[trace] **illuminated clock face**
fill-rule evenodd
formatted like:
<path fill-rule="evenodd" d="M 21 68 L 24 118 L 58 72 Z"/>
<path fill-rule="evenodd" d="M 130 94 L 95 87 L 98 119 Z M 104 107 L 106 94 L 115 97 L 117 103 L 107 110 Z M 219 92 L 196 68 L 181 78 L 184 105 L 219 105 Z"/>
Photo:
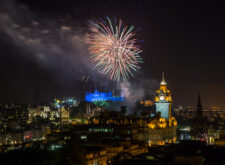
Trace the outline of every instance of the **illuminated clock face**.
<path fill-rule="evenodd" d="M 164 100 L 166 98 L 164 96 L 160 96 L 160 100 Z"/>

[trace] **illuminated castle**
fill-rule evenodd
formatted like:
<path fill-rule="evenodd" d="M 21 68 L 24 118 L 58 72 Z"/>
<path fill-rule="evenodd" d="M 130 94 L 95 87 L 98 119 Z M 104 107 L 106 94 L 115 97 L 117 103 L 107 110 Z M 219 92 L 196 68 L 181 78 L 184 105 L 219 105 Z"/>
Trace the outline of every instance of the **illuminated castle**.
<path fill-rule="evenodd" d="M 162 118 L 171 119 L 171 109 L 172 99 L 170 90 L 168 90 L 166 86 L 166 82 L 164 77 L 164 73 L 162 73 L 162 80 L 160 84 L 160 89 L 156 91 L 155 103 L 156 107 L 156 113 L 159 112 L 161 113 L 161 116 Z"/>
<path fill-rule="evenodd" d="M 101 93 L 96 90 L 95 91 L 94 93 L 88 92 L 86 92 L 85 96 L 85 100 L 88 102 L 96 102 L 107 101 L 120 102 L 124 100 L 123 97 L 119 97 L 113 96 L 114 95 L 110 92 L 106 93 L 107 92 L 103 92 Z"/>

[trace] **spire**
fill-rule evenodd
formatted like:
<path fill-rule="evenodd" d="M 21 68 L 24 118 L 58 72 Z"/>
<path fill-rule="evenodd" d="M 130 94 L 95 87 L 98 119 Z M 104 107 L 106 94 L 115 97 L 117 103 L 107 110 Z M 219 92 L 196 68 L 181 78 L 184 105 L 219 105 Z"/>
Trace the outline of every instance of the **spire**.
<path fill-rule="evenodd" d="M 164 74 L 164 72 L 162 72 L 162 78 L 161 85 L 166 85 Z"/>

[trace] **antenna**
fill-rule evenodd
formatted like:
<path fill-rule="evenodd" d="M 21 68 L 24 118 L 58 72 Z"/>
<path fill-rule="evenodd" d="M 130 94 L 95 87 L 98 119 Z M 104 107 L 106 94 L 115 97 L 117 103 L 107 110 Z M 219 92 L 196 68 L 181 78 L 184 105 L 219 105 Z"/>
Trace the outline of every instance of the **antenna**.
<path fill-rule="evenodd" d="M 165 81 L 164 72 L 162 72 L 162 81 Z"/>
<path fill-rule="evenodd" d="M 166 85 L 164 74 L 164 72 L 162 72 L 162 78 L 161 85 Z"/>

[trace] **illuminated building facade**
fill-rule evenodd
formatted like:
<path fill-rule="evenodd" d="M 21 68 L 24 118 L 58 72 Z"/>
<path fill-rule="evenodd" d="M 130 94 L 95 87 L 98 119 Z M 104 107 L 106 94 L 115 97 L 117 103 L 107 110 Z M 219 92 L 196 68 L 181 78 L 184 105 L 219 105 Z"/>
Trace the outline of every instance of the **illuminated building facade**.
<path fill-rule="evenodd" d="M 150 107 L 154 105 L 154 102 L 151 100 L 144 100 L 140 101 L 140 104 L 145 106 L 143 107 Z"/>
<path fill-rule="evenodd" d="M 48 106 L 41 106 L 39 105 L 35 107 L 29 107 L 28 110 L 28 123 L 31 123 L 34 119 L 35 117 L 40 116 L 44 118 L 47 118 L 48 116 L 49 111 L 50 113 L 50 107 Z"/>
<path fill-rule="evenodd" d="M 15 133 L 11 132 L 13 133 L 1 134 L 0 135 L 0 147 L 3 145 L 12 145 L 21 144 L 23 143 L 22 134 L 20 133 Z"/>
<path fill-rule="evenodd" d="M 134 114 L 127 116 L 125 114 L 121 109 L 121 112 L 117 111 L 106 111 L 100 114 L 100 116 L 94 117 L 89 120 L 91 126 L 89 130 L 89 131 L 94 132 L 102 132 L 109 133 L 109 132 L 118 136 L 125 137 L 127 137 L 133 140 L 143 141 L 148 142 L 148 146 L 155 145 L 164 145 L 168 143 L 175 143 L 176 141 L 176 134 L 177 122 L 175 118 L 171 117 L 170 121 L 164 118 L 161 118 L 158 114 L 153 117 L 147 116 L 149 117 L 142 117 L 144 116 L 137 117 L 139 116 Z"/>
<path fill-rule="evenodd" d="M 13 104 L 0 105 L 0 122 L 3 126 L 4 124 L 2 123 L 7 123 L 7 126 L 10 126 L 9 122 L 12 122 L 18 125 L 22 124 L 23 125 L 27 123 L 28 117 L 28 105 L 18 104 L 11 103 Z"/>
<path fill-rule="evenodd" d="M 124 100 L 123 97 L 117 97 L 113 96 L 111 92 L 102 92 L 102 93 L 97 91 L 96 89 L 94 93 L 88 92 L 86 92 L 85 99 L 85 101 L 90 102 L 96 102 L 109 101 L 118 102 L 122 102 Z"/>
<path fill-rule="evenodd" d="M 87 152 L 88 151 L 85 155 L 87 161 L 87 165 L 106 165 L 107 163 L 107 151 L 104 149 L 102 148 L 101 150 L 100 148 L 96 149 L 96 147 L 86 147 Z"/>
<path fill-rule="evenodd" d="M 59 99 L 55 99 L 54 101 L 54 105 L 53 103 L 54 108 L 59 109 L 64 107 L 65 108 L 77 107 L 79 105 L 79 101 L 72 97 L 66 97 L 68 98 Z"/>
<path fill-rule="evenodd" d="M 32 129 L 23 131 L 23 142 L 41 141 L 45 141 L 47 137 L 47 133 L 49 128 L 48 127 L 50 126 L 40 126 L 40 127 L 36 129 Z"/>
<path fill-rule="evenodd" d="M 159 112 L 161 113 L 161 117 L 163 118 L 170 119 L 171 117 L 171 109 L 172 99 L 170 90 L 167 89 L 166 85 L 167 85 L 165 81 L 164 74 L 163 72 L 162 76 L 162 80 L 160 84 L 160 89 L 156 91 L 155 103 L 156 107 L 156 113 Z"/>

